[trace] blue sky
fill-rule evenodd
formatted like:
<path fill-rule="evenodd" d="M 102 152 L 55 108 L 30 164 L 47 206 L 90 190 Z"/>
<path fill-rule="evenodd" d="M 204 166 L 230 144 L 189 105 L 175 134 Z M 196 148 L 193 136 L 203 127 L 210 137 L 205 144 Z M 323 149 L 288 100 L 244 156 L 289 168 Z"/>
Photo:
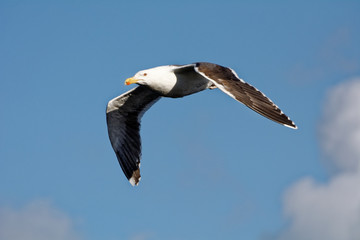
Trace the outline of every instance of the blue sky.
<path fill-rule="evenodd" d="M 114 239 L 137 240 L 168 239 L 282 239 L 296 217 L 286 212 L 293 186 L 306 176 L 319 184 L 329 184 L 336 176 L 327 161 L 329 153 L 321 149 L 323 140 L 320 129 L 328 90 L 360 75 L 360 23 L 359 19 L 360 1 L 319 1 L 304 3 L 287 2 L 189 1 L 174 2 L 148 1 L 0 1 L 0 99 L 1 104 L 0 129 L 0 222 L 10 224 L 11 216 L 16 216 L 24 222 L 23 227 L 16 225 L 13 232 L 0 227 L 0 236 L 14 236 L 22 231 L 36 239 L 48 239 L 39 233 L 27 232 L 26 224 L 35 224 L 40 230 L 43 223 L 61 226 L 50 233 L 53 239 Z M 124 80 L 140 70 L 160 65 L 192 63 L 198 61 L 208 61 L 231 67 L 246 81 L 257 87 L 275 102 L 300 127 L 296 131 L 271 122 L 238 103 L 218 90 L 206 91 L 180 99 L 161 99 L 143 117 L 141 133 L 143 142 L 142 179 L 139 187 L 132 187 L 122 173 L 108 139 L 105 118 L 105 108 L 108 100 L 134 87 L 124 85 Z M 30 220 L 39 212 L 48 214 L 38 215 L 39 226 Z"/>

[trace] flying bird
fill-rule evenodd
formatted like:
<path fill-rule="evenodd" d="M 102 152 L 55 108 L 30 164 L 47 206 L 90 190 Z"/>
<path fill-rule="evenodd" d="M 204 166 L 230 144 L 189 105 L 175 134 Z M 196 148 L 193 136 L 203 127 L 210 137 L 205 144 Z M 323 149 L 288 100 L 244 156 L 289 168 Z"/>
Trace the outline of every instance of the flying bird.
<path fill-rule="evenodd" d="M 294 122 L 279 109 L 272 101 L 256 88 L 245 82 L 230 68 L 211 63 L 203 62 L 183 65 L 169 65 L 161 66 L 137 72 L 133 77 L 126 79 L 125 84 L 128 85 L 136 83 L 138 86 L 123 94 L 109 101 L 107 105 L 106 114 L 108 132 L 111 144 L 116 154 L 119 163 L 126 177 L 133 186 L 138 184 L 141 178 L 140 171 L 141 144 L 140 131 L 140 122 L 143 115 L 152 105 L 162 97 L 178 98 L 193 94 L 206 89 L 211 89 L 218 88 L 229 96 L 242 103 L 251 109 L 271 120 L 291 128 L 296 129 L 297 127 Z"/>

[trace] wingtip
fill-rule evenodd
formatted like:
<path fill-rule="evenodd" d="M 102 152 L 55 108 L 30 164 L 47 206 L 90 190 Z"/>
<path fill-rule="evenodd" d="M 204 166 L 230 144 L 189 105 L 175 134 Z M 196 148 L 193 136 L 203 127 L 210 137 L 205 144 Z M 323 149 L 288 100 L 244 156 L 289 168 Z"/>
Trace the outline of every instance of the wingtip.
<path fill-rule="evenodd" d="M 140 172 L 140 170 L 138 169 L 134 171 L 130 179 L 129 180 L 130 184 L 133 186 L 137 186 L 139 183 L 141 179 Z"/>
<path fill-rule="evenodd" d="M 134 177 L 131 177 L 129 180 L 130 183 L 133 187 L 138 185 L 139 183 L 138 181 L 137 183 Z"/>
<path fill-rule="evenodd" d="M 293 122 L 292 125 L 284 124 L 284 126 L 292 129 L 297 130 L 298 128 Z"/>

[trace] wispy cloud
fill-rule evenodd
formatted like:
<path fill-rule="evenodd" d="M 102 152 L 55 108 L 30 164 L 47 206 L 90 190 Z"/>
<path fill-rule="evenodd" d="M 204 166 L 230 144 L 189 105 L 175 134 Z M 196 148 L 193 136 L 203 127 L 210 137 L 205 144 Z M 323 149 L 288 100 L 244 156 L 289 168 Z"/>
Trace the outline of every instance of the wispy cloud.
<path fill-rule="evenodd" d="M 344 76 L 348 76 L 357 72 L 360 68 L 360 59 L 358 50 L 354 50 L 357 40 L 350 28 L 345 26 L 338 28 L 322 41 L 321 45 L 315 51 L 308 53 L 310 55 L 304 60 L 298 60 L 290 69 L 288 74 L 289 79 L 298 84 L 304 84 L 312 82 L 325 80 L 330 78 L 335 74 L 341 74 Z"/>
<path fill-rule="evenodd" d="M 327 160 L 333 170 L 342 172 L 343 171 L 354 171 L 359 172 L 360 162 L 360 150 L 359 146 L 360 142 L 360 78 L 357 78 L 342 84 L 329 91 L 324 108 L 324 113 L 319 126 L 320 142 Z"/>
<path fill-rule="evenodd" d="M 0 208 L 0 239 L 5 240 L 50 240 L 78 240 L 82 239 L 78 233 L 74 230 L 74 223 L 66 214 L 55 208 L 47 201 L 42 201 L 38 200 L 31 203 L 20 209 L 4 207 Z"/>
<path fill-rule="evenodd" d="M 286 191 L 284 201 L 284 212 L 289 220 L 289 226 L 278 234 L 276 239 L 281 240 L 288 240 L 286 239 L 298 240 L 302 239 L 353 240 L 360 239 L 360 158 L 360 78 L 340 84 L 332 89 L 328 94 L 323 116 L 319 129 L 320 140 L 327 163 L 329 163 L 335 171 L 327 183 L 319 183 L 310 177 L 306 177 L 298 181 Z"/>

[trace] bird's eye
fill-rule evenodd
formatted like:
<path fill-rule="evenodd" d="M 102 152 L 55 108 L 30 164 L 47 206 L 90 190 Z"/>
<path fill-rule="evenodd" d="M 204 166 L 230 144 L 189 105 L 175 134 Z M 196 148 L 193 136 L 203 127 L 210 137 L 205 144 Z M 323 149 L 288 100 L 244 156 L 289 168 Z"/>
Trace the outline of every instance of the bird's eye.
<path fill-rule="evenodd" d="M 142 74 L 145 76 L 147 76 L 147 73 Z"/>

